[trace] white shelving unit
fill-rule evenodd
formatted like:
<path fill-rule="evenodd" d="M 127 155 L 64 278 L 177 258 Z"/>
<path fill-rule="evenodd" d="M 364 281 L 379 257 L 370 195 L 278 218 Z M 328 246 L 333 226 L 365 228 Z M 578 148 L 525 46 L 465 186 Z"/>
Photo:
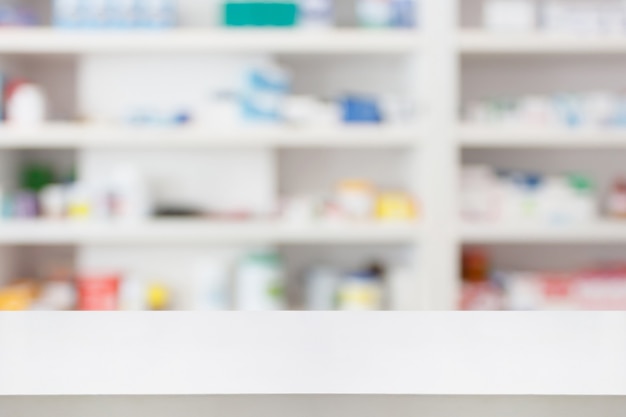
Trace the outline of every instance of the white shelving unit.
<path fill-rule="evenodd" d="M 275 147 L 284 148 L 341 148 L 348 147 L 371 148 L 408 148 L 416 146 L 423 136 L 420 126 L 376 126 L 296 127 L 256 127 L 233 129 L 213 129 L 206 127 L 161 128 L 96 125 L 85 125 L 66 123 L 55 123 L 35 129 L 25 129 L 6 127 L 0 127 L 0 149 L 53 149 L 58 148 L 87 149 L 174 149 L 257 148 Z"/>
<path fill-rule="evenodd" d="M 494 127 L 463 124 L 459 126 L 458 137 L 461 146 L 465 148 L 481 148 L 552 149 L 566 148 L 579 149 L 620 149 L 626 146 L 626 132 L 622 129 L 574 128 L 538 128 L 519 126 L 504 126 Z"/>
<path fill-rule="evenodd" d="M 365 224 L 350 224 L 314 223 L 307 225 L 273 221 L 228 222 L 192 221 L 172 221 L 164 220 L 141 223 L 107 222 L 105 223 L 72 221 L 63 222 L 35 221 L 0 223 L 0 243 L 7 245 L 76 245 L 99 244 L 131 245 L 212 244 L 333 244 L 414 244 L 421 234 L 417 227 L 410 224 L 377 223 Z"/>
<path fill-rule="evenodd" d="M 174 31 L 68 31 L 49 29 L 3 29 L 0 45 L 0 52 L 6 54 L 90 54 L 113 53 L 117 54 L 140 53 L 245 53 L 264 52 L 298 54 L 322 53 L 327 54 L 365 53 L 393 54 L 411 52 L 418 48 L 420 43 L 418 37 L 410 30 L 379 31 L 369 32 L 361 30 L 341 29 L 326 31 L 287 30 L 258 30 L 178 29 Z"/>
<path fill-rule="evenodd" d="M 416 295 L 415 309 L 455 309 L 459 292 L 459 251 L 463 244 L 501 244 L 570 243 L 594 245 L 626 243 L 626 230 L 621 224 L 602 223 L 565 229 L 536 226 L 464 225 L 458 221 L 457 182 L 458 170 L 468 152 L 491 161 L 506 152 L 531 152 L 622 150 L 626 144 L 625 131 L 605 129 L 537 129 L 513 126 L 478 126 L 461 123 L 458 112 L 466 100 L 484 90 L 515 94 L 527 92 L 528 80 L 517 84 L 511 69 L 532 67 L 536 61 L 538 73 L 551 60 L 567 59 L 567 77 L 555 78 L 554 71 L 539 84 L 541 88 L 556 80 L 561 89 L 567 81 L 574 85 L 581 79 L 573 76 L 580 69 L 587 78 L 600 77 L 609 85 L 619 82 L 620 74 L 607 78 L 589 68 L 595 65 L 618 68 L 613 64 L 626 56 L 626 37 L 549 35 L 542 33 L 512 34 L 492 33 L 459 24 L 459 16 L 466 12 L 459 0 L 422 0 L 419 31 L 337 29 L 326 31 L 284 30 L 224 30 L 191 28 L 165 32 L 68 32 L 45 29 L 29 30 L 3 29 L 0 39 L 0 53 L 8 59 L 32 59 L 43 62 L 71 59 L 79 63 L 77 88 L 80 105 L 92 112 L 110 109 L 99 101 L 111 101 L 110 91 L 122 91 L 133 84 L 119 78 L 124 73 L 145 74 L 138 64 L 142 59 L 154 63 L 154 72 L 189 71 L 189 78 L 232 71 L 229 60 L 243 56 L 274 54 L 306 75 L 303 90 L 336 89 L 339 84 L 374 86 L 387 83 L 400 91 L 416 93 L 421 117 L 416 126 L 298 127 L 267 127 L 222 131 L 200 126 L 176 129 L 136 128 L 89 124 L 52 124 L 37 130 L 18 130 L 8 127 L 0 127 L 0 148 L 5 154 L 14 151 L 45 152 L 49 149 L 70 150 L 78 153 L 82 166 L 107 166 L 101 155 L 139 159 L 160 152 L 162 158 L 187 155 L 239 152 L 246 155 L 242 160 L 231 156 L 218 167 L 232 169 L 223 175 L 231 179 L 238 163 L 250 171 L 250 177 L 258 177 L 256 169 L 279 171 L 282 152 L 297 156 L 284 176 L 295 185 L 297 175 L 304 175 L 308 187 L 310 177 L 327 175 L 326 165 L 335 160 L 323 152 L 366 152 L 385 158 L 392 154 L 408 160 L 406 184 L 420 195 L 423 215 L 419 225 L 358 225 L 336 228 L 314 225 L 296 228 L 283 224 L 209 224 L 203 225 L 155 224 L 118 227 L 57 224 L 0 224 L 0 241 L 5 245 L 29 244 L 154 243 L 170 239 L 180 243 L 258 242 L 332 245 L 353 244 L 403 244 L 411 247 L 422 294 Z M 345 155 L 346 166 L 357 160 L 365 160 L 365 174 L 394 170 L 400 163 L 375 164 L 369 159 Z M 357 62 L 320 81 L 326 67 L 353 60 Z M 278 193 L 280 186 L 270 181 L 257 189 L 266 194 Z M 176 60 L 158 61 L 156 57 L 176 53 Z M 401 78 L 395 75 L 400 63 L 407 67 Z M 318 163 L 305 159 L 310 155 L 324 156 Z M 158 79 L 157 75 L 145 73 L 146 83 Z M 159 165 L 160 158 L 143 162 L 152 167 Z M 374 68 L 385 77 L 364 74 Z M 202 172 L 205 177 L 215 176 L 217 171 Z M 186 92 L 194 90 L 182 80 Z M 572 63 L 579 62 L 586 63 L 582 69 Z M 204 165 L 216 165 L 215 158 Z"/>
<path fill-rule="evenodd" d="M 508 36 L 458 28 L 461 0 L 421 0 L 419 32 L 334 30 L 326 32 L 185 30 L 159 33 L 61 32 L 46 30 L 3 30 L 0 34 L 0 58 L 64 64 L 66 58 L 78 63 L 77 95 L 81 105 L 92 110 L 132 83 L 109 82 L 123 73 L 143 74 L 149 83 L 171 70 L 186 71 L 180 87 L 187 92 L 193 90 L 186 78 L 219 76 L 229 72 L 232 55 L 275 53 L 314 79 L 328 65 L 351 59 L 371 59 L 343 69 L 344 79 L 328 78 L 329 84 L 346 80 L 376 85 L 363 73 L 374 67 L 384 70 L 384 81 L 394 85 L 398 57 L 410 69 L 400 83 L 402 91 L 416 90 L 421 112 L 420 125 L 399 127 L 268 128 L 222 132 L 206 128 L 146 129 L 60 123 L 29 131 L 0 127 L 0 176 L 12 168 L 12 154 L 38 156 L 51 150 L 76 153 L 81 169 L 100 169 L 116 158 L 135 160 L 163 175 L 242 184 L 261 178 L 260 184 L 244 191 L 257 203 L 280 191 L 274 177 L 265 182 L 259 172 L 286 170 L 284 188 L 301 186 L 296 177 L 325 176 L 336 167 L 327 153 L 349 152 L 347 160 L 368 174 L 394 174 L 396 156 L 407 162 L 406 184 L 421 197 L 423 216 L 418 224 L 293 225 L 279 222 L 152 222 L 128 224 L 29 222 L 0 222 L 1 246 L 77 246 L 79 262 L 131 259 L 130 252 L 140 247 L 142 259 L 159 266 L 195 246 L 212 249 L 220 245 L 303 245 L 307 256 L 313 244 L 339 254 L 343 245 L 408 246 L 415 273 L 414 309 L 455 310 L 460 288 L 458 258 L 463 244 L 520 245 L 587 244 L 626 244 L 626 225 L 606 222 L 566 229 L 535 226 L 466 225 L 458 219 L 458 172 L 464 152 L 570 149 L 623 148 L 626 133 L 609 131 L 556 131 L 470 126 L 460 124 L 458 112 L 466 91 L 464 59 L 502 62 L 521 54 L 523 61 L 565 55 L 626 56 L 626 38 L 579 39 L 532 34 Z M 619 313 L 570 314 L 348 313 L 119 313 L 33 313 L 0 315 L 0 412 L 42 414 L 108 416 L 115 407 L 137 416 L 206 415 L 207 410 L 234 417 L 293 415 L 343 417 L 347 414 L 374 417 L 393 411 L 397 416 L 447 417 L 462 410 L 467 417 L 589 415 L 623 416 L 624 402 L 604 396 L 626 396 L 626 315 Z M 342 401 L 343 394 L 357 395 L 362 408 L 352 408 Z M 143 58 L 150 62 L 156 75 L 136 67 Z M 280 165 L 281 152 L 293 153 L 293 163 Z M 0 268 L 10 259 L 12 252 L 0 251 Z M 361 152 L 373 153 L 384 162 L 362 157 Z M 177 59 L 157 60 L 158 55 L 174 53 Z M 557 406 L 553 401 L 566 401 L 572 408 Z M 250 173 L 243 180 L 233 174 L 242 171 Z M 160 246 L 158 254 L 142 250 Z M 291 404 L 283 409 L 271 401 Z M 315 60 L 332 59 L 316 67 Z M 315 395 L 333 394 L 332 400 Z M 233 394 L 253 397 L 219 397 Z M 308 160 L 322 155 L 321 162 Z"/>
<path fill-rule="evenodd" d="M 551 243 L 572 244 L 626 244 L 626 224 L 618 222 L 606 221 L 575 226 L 525 225 L 489 224 L 481 225 L 465 224 L 462 229 L 462 242 L 470 244 L 504 244 L 508 243 L 527 244 L 547 244 Z"/>
<path fill-rule="evenodd" d="M 416 86 L 423 81 L 415 72 L 423 66 L 422 57 L 435 50 L 435 42 L 425 42 L 428 30 L 370 30 L 341 28 L 329 30 L 274 29 L 248 30 L 208 29 L 206 25 L 165 31 L 80 31 L 45 29 L 3 29 L 0 38 L 0 63 L 33 73 L 54 89 L 65 88 L 69 90 L 52 98 L 54 103 L 69 101 L 67 92 L 76 91 L 75 103 L 68 104 L 79 114 L 101 115 L 108 110 L 134 105 L 133 99 L 144 94 L 150 102 L 161 102 L 199 93 L 192 83 L 209 78 L 208 84 L 224 88 L 222 79 L 232 84 L 232 74 L 242 60 L 276 56 L 294 68 L 294 75 L 298 78 L 301 67 L 311 73 L 301 76 L 304 82 L 312 80 L 309 94 L 325 93 L 317 90 L 326 83 L 331 91 L 340 88 L 372 88 L 387 92 L 377 77 L 368 82 L 368 74 L 358 83 L 359 71 L 369 72 L 368 62 L 384 66 L 386 61 L 402 63 L 401 67 L 389 66 L 392 71 L 398 70 L 405 80 L 400 90 L 425 104 L 431 100 Z M 229 200 L 262 208 L 265 213 L 280 191 L 281 175 L 290 179 L 286 187 L 297 188 L 291 178 L 304 177 L 304 184 L 311 184 L 318 168 L 327 188 L 333 185 L 327 179 L 348 172 L 335 162 L 336 168 L 325 169 L 309 158 L 302 172 L 296 175 L 283 167 L 279 153 L 295 153 L 299 159 L 308 152 L 330 162 L 336 150 L 346 162 L 350 152 L 366 155 L 385 154 L 399 162 L 387 162 L 379 168 L 407 173 L 402 179 L 394 172 L 373 175 L 393 184 L 401 182 L 411 191 L 421 191 L 420 179 L 426 176 L 420 150 L 434 137 L 432 124 L 426 118 L 418 124 L 391 126 L 260 127 L 222 130 L 204 126 L 177 128 L 153 128 L 53 122 L 38 129 L 20 129 L 7 126 L 0 127 L 0 160 L 9 162 L 16 155 L 41 157 L 55 152 L 75 158 L 79 173 L 103 172 L 115 162 L 130 160 L 163 177 L 173 174 L 169 182 L 184 184 L 169 191 L 178 199 L 196 201 L 203 197 L 191 195 L 191 188 L 211 188 L 224 190 L 219 178 L 234 178 L 232 190 L 247 183 L 251 191 L 227 191 Z M 417 277 L 429 275 L 444 258 L 432 262 L 419 257 L 430 229 L 424 224 L 292 224 L 273 221 L 227 222 L 154 221 L 138 224 L 34 221 L 0 222 L 0 243 L 5 247 L 74 246 L 78 265 L 93 264 L 115 268 L 105 248 L 116 247 L 196 246 L 210 251 L 219 246 L 302 245 L 342 247 L 395 246 L 410 248 L 409 260 Z M 317 72 L 301 66 L 301 59 L 323 62 L 318 66 L 322 77 L 326 65 L 338 65 L 346 74 L 338 78 L 331 75 L 319 82 Z M 414 308 L 426 308 L 431 297 L 415 293 Z M 365 166 L 371 159 L 368 155 L 357 169 L 367 176 L 372 167 Z M 169 79 L 172 84 L 155 93 L 155 86 Z M 200 5 L 185 0 L 186 14 Z M 342 63 L 356 60 L 358 66 L 343 70 Z M 217 192 L 209 191 L 203 198 L 218 200 Z M 437 67 L 436 60 L 428 58 L 429 66 Z M 201 178 L 209 178 L 210 185 L 200 183 Z M 13 163 L 4 166 L 10 172 Z M 429 211 L 424 200 L 424 211 Z"/>
<path fill-rule="evenodd" d="M 626 53 L 626 39 L 620 35 L 579 35 L 535 33 L 513 33 L 495 34 L 491 32 L 479 30 L 464 30 L 460 32 L 459 43 L 460 52 L 467 55 L 476 54 L 504 55 L 527 54 L 545 54 L 556 55 L 585 54 L 589 55 L 622 54 Z"/>

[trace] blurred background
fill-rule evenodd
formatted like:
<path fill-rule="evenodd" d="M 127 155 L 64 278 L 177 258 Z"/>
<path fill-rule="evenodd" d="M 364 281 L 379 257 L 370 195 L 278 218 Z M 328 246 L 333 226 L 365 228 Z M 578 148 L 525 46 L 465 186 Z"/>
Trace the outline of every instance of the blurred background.
<path fill-rule="evenodd" d="M 540 310 L 626 310 L 626 175 L 626 93 L 622 70 L 626 62 L 626 2 L 615 0 L 337 0 L 251 1 L 231 0 L 0 0 L 0 310 Z"/>

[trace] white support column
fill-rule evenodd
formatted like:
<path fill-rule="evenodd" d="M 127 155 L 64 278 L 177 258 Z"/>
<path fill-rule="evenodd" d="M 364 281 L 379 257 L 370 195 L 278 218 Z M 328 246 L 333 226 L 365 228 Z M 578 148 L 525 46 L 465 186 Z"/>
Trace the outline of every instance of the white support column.
<path fill-rule="evenodd" d="M 434 310 L 447 310 L 456 308 L 459 291 L 459 238 L 457 193 L 458 163 L 459 156 L 456 138 L 456 122 L 457 116 L 459 63 L 457 43 L 458 7 L 457 0 L 421 0 L 422 14 L 421 19 L 424 38 L 423 56 L 421 69 L 423 96 L 427 99 L 424 120 L 427 138 L 421 153 L 421 186 L 425 213 L 424 238 L 419 257 L 421 287 L 423 308 Z"/>

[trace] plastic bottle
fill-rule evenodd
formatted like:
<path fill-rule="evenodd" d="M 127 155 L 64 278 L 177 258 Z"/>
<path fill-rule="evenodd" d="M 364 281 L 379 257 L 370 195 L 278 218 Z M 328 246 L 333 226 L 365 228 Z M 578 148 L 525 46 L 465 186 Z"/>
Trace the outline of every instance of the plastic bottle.
<path fill-rule="evenodd" d="M 332 26 L 333 22 L 333 4 L 332 0 L 299 0 L 300 18 L 300 25 L 301 25 L 307 28 L 328 28 Z"/>
<path fill-rule="evenodd" d="M 360 25 L 367 27 L 386 27 L 392 23 L 393 12 L 390 0 L 358 0 L 357 7 L 357 14 Z"/>
<path fill-rule="evenodd" d="M 55 27 L 66 28 L 77 28 L 81 26 L 84 18 L 83 11 L 86 3 L 82 0 L 54 0 L 53 11 L 53 19 Z"/>
<path fill-rule="evenodd" d="M 115 217 L 125 220 L 131 220 L 135 221 L 148 219 L 152 213 L 152 206 L 147 184 L 139 171 L 135 168 L 131 166 L 120 166 L 113 172 L 112 185 L 112 192 L 115 202 Z"/>
<path fill-rule="evenodd" d="M 415 273 L 409 267 L 403 266 L 391 268 L 386 279 L 388 283 L 388 296 L 390 309 L 394 311 L 411 311 L 416 309 L 416 298 L 420 296 L 419 280 Z"/>
<path fill-rule="evenodd" d="M 50 219 L 58 219 L 63 217 L 67 214 L 66 211 L 67 204 L 65 187 L 61 185 L 49 185 L 40 192 L 39 199 L 43 216 Z"/>
<path fill-rule="evenodd" d="M 382 282 L 379 276 L 370 271 L 363 271 L 350 274 L 345 278 L 340 290 L 340 309 L 347 311 L 373 311 L 382 309 L 383 305 L 383 293 Z"/>
<path fill-rule="evenodd" d="M 596 219 L 597 213 L 596 201 L 594 197 L 594 188 L 592 180 L 586 176 L 582 175 L 574 174 L 569 176 L 570 185 L 572 189 L 572 213 L 575 223 L 588 222 Z"/>
<path fill-rule="evenodd" d="M 204 260 L 196 265 L 194 269 L 194 291 L 193 293 L 195 310 L 218 311 L 229 310 L 231 307 L 229 278 L 229 273 L 227 265 L 216 260 Z"/>
<path fill-rule="evenodd" d="M 76 182 L 70 185 L 67 190 L 67 213 L 70 219 L 78 220 L 91 218 L 93 213 L 93 194 L 90 188 L 85 184 Z"/>
<path fill-rule="evenodd" d="M 244 311 L 275 311 L 285 309 L 285 295 L 283 271 L 281 261 L 277 253 L 269 250 L 258 250 L 247 255 L 240 263 L 237 269 L 236 278 L 236 295 L 235 299 L 237 309 Z"/>
<path fill-rule="evenodd" d="M 609 193 L 607 204 L 607 210 L 610 217 L 623 219 L 626 218 L 626 178 L 617 178 L 614 182 Z"/>
<path fill-rule="evenodd" d="M 317 267 L 310 271 L 306 278 L 306 305 L 308 310 L 315 311 L 329 311 L 334 310 L 337 306 L 337 300 L 340 278 L 338 272 L 331 268 L 323 267 Z"/>
<path fill-rule="evenodd" d="M 391 20 L 391 24 L 393 27 L 404 28 L 410 28 L 415 26 L 416 15 L 415 14 L 415 0 L 391 0 L 392 15 Z"/>
<path fill-rule="evenodd" d="M 125 277 L 123 281 L 121 282 L 119 306 L 122 311 L 143 311 L 147 309 L 147 305 L 146 288 L 137 275 L 130 275 Z"/>
<path fill-rule="evenodd" d="M 34 127 L 42 125 L 46 119 L 46 101 L 45 96 L 41 88 L 31 83 L 24 83 L 15 88 L 15 89 L 9 97 L 7 103 L 7 121 L 14 125 L 22 127 Z"/>
<path fill-rule="evenodd" d="M 375 213 L 375 203 L 376 193 L 373 185 L 367 181 L 357 180 L 346 180 L 339 184 L 337 190 L 337 203 L 345 216 L 350 219 L 357 220 L 367 220 L 372 218 Z"/>

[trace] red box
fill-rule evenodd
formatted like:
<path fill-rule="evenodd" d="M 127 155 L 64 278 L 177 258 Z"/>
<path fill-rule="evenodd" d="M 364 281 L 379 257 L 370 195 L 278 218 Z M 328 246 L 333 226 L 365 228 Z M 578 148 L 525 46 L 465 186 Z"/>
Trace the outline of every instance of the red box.
<path fill-rule="evenodd" d="M 82 311 L 114 311 L 119 309 L 119 292 L 121 277 L 119 274 L 112 274 L 110 275 L 103 275 L 83 276 L 79 278 L 77 283 L 78 295 L 78 309 Z"/>

